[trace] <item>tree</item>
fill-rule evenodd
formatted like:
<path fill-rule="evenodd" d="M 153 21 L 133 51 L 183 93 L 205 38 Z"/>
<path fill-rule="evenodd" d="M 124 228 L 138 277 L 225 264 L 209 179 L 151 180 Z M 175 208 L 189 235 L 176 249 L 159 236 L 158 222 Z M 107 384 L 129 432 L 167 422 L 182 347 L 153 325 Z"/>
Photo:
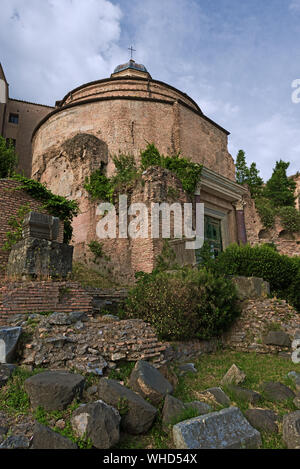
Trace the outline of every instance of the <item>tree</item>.
<path fill-rule="evenodd" d="M 295 198 L 294 193 L 296 188 L 296 184 L 293 179 L 289 179 L 286 173 L 288 167 L 290 163 L 281 160 L 277 161 L 271 177 L 267 182 L 264 191 L 264 196 L 271 200 L 275 207 L 292 206 L 294 207 L 295 203 Z"/>
<path fill-rule="evenodd" d="M 247 182 L 251 192 L 251 196 L 255 197 L 261 193 L 263 185 L 263 180 L 259 175 L 259 171 L 256 166 L 256 162 L 253 162 L 250 167 L 248 180 Z"/>
<path fill-rule="evenodd" d="M 17 157 L 14 146 L 11 139 L 7 144 L 7 140 L 0 135 L 0 178 L 6 178 L 12 176 L 17 165 Z"/>
<path fill-rule="evenodd" d="M 247 181 L 249 177 L 249 170 L 246 163 L 245 153 L 243 150 L 239 150 L 236 160 L 236 181 L 240 184 L 245 184 Z"/>
<path fill-rule="evenodd" d="M 246 162 L 245 153 L 243 150 L 239 150 L 236 160 L 236 181 L 240 184 L 247 184 L 251 193 L 251 197 L 255 197 L 260 194 L 262 189 L 263 183 L 263 179 L 259 175 L 259 171 L 256 166 L 256 163 L 252 163 L 249 169 Z"/>

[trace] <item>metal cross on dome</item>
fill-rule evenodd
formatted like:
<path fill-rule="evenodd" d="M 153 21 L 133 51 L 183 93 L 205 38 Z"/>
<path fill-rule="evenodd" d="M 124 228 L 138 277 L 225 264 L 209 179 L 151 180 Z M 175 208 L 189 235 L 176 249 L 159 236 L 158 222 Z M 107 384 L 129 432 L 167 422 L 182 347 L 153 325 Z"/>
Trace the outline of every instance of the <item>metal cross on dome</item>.
<path fill-rule="evenodd" d="M 137 50 L 133 49 L 132 45 L 130 48 L 127 49 L 131 52 L 131 61 L 133 58 L 133 52 Z"/>

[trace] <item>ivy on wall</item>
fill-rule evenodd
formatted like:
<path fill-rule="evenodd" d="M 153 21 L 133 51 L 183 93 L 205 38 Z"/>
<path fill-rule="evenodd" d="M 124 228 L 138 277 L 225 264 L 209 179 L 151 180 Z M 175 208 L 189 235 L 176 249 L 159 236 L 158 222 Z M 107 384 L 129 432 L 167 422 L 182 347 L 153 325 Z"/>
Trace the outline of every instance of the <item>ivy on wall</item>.
<path fill-rule="evenodd" d="M 112 158 L 115 166 L 115 173 L 111 178 L 107 178 L 102 167 L 92 173 L 90 177 L 86 179 L 84 187 L 90 195 L 93 200 L 99 200 L 112 202 L 115 194 L 122 191 L 126 192 L 134 187 L 139 180 L 143 184 L 142 173 L 151 166 L 158 166 L 169 170 L 175 174 L 181 182 L 184 190 L 190 194 L 194 194 L 196 187 L 199 182 L 202 171 L 202 165 L 194 163 L 178 154 L 173 156 L 165 156 L 160 154 L 154 144 L 148 144 L 145 150 L 141 154 L 141 165 L 138 167 L 133 156 L 121 154 Z"/>
<path fill-rule="evenodd" d="M 17 212 L 16 216 L 13 216 L 9 219 L 8 224 L 12 229 L 6 233 L 6 240 L 4 244 L 1 249 L 4 251 L 10 251 L 14 245 L 22 239 L 22 227 L 25 215 L 27 215 L 31 210 L 29 203 L 28 204 L 20 206 Z"/>
<path fill-rule="evenodd" d="M 30 179 L 18 174 L 13 174 L 12 179 L 21 183 L 15 190 L 24 190 L 33 198 L 43 203 L 43 207 L 50 215 L 60 218 L 60 220 L 64 221 L 64 243 L 69 243 L 72 237 L 72 221 L 74 217 L 78 215 L 79 211 L 78 203 L 73 200 L 69 200 L 64 197 L 58 195 L 54 195 L 45 185 L 37 181 Z"/>

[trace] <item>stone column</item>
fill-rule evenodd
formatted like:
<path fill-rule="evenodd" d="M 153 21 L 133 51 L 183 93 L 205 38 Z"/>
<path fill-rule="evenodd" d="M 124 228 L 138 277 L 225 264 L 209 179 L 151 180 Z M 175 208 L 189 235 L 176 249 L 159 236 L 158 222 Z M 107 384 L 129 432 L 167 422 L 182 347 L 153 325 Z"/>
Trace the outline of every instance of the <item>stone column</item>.
<path fill-rule="evenodd" d="M 244 206 L 246 205 L 242 197 L 240 200 L 233 204 L 235 208 L 236 214 L 237 233 L 238 243 L 241 244 L 246 244 L 247 242 L 247 235 L 245 221 L 244 210 Z"/>

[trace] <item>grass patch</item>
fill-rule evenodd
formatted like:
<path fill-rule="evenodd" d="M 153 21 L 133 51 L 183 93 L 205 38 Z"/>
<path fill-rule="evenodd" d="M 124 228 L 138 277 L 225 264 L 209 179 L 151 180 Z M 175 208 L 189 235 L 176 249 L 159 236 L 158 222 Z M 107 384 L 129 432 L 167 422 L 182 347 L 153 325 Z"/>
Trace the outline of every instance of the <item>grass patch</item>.
<path fill-rule="evenodd" d="M 28 395 L 25 391 L 24 384 L 25 380 L 32 376 L 46 370 L 42 369 L 37 369 L 32 372 L 25 370 L 21 368 L 17 368 L 13 373 L 7 383 L 4 387 L 0 389 L 0 411 L 5 412 L 10 415 L 15 415 L 28 414 L 30 410 L 30 403 Z"/>
<path fill-rule="evenodd" d="M 81 284 L 83 287 L 104 288 L 115 288 L 119 286 L 117 283 L 112 280 L 111 276 L 105 273 L 101 273 L 83 264 L 78 262 L 73 262 L 73 270 L 70 279 Z"/>
<path fill-rule="evenodd" d="M 71 417 L 73 412 L 79 407 L 80 403 L 75 399 L 72 404 L 68 406 L 66 410 L 62 411 L 47 411 L 41 407 L 39 407 L 35 410 L 34 415 L 35 419 L 40 423 L 48 427 L 77 444 L 79 449 L 91 449 L 93 445 L 92 444 L 91 440 L 84 435 L 84 436 L 80 438 L 75 435 L 71 425 Z M 64 420 L 66 426 L 62 429 L 57 427 L 55 423 L 59 420 Z"/>
<path fill-rule="evenodd" d="M 110 370 L 109 373 L 108 378 L 111 379 L 119 381 L 123 381 L 125 385 L 127 385 L 130 375 L 135 365 L 135 362 L 120 362 L 118 367 L 119 368 Z"/>

